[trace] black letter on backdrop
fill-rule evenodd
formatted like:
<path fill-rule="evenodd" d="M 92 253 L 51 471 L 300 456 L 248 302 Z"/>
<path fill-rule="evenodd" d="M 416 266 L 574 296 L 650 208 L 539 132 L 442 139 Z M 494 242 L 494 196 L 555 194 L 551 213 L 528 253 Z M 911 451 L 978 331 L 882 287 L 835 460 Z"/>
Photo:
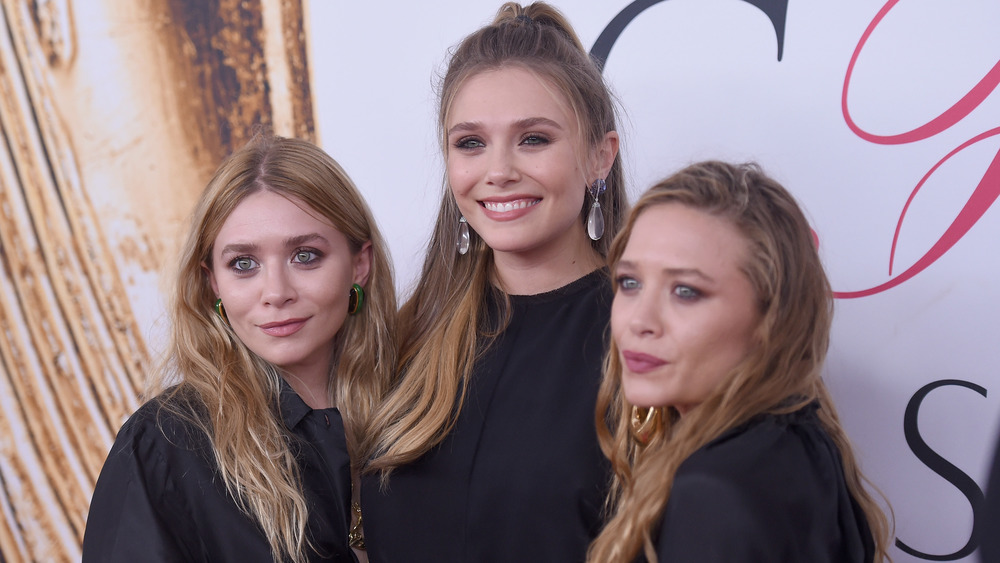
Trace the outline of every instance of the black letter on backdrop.
<path fill-rule="evenodd" d="M 921 437 L 917 424 L 918 413 L 922 401 L 932 390 L 945 386 L 961 386 L 975 391 L 985 397 L 987 396 L 987 389 L 967 381 L 949 379 L 932 382 L 919 389 L 909 401 L 904 414 L 904 436 L 913 453 L 929 468 L 961 491 L 968 500 L 973 510 L 973 531 L 975 528 L 985 495 L 976 482 L 957 467 L 932 450 Z M 965 557 L 972 553 L 978 545 L 977 534 L 970 532 L 970 537 L 965 546 L 955 553 L 944 555 L 931 555 L 913 549 L 896 537 L 895 543 L 902 551 L 919 558 L 932 561 L 954 561 Z"/>
<path fill-rule="evenodd" d="M 607 26 L 602 32 L 596 41 L 590 52 L 602 69 L 610 53 L 612 47 L 627 26 L 632 21 L 642 12 L 651 6 L 666 0 L 635 0 L 621 11 Z M 776 33 L 777 43 L 777 59 L 781 61 L 783 53 L 783 46 L 787 9 L 789 0 L 743 0 L 761 9 L 770 20 Z"/>

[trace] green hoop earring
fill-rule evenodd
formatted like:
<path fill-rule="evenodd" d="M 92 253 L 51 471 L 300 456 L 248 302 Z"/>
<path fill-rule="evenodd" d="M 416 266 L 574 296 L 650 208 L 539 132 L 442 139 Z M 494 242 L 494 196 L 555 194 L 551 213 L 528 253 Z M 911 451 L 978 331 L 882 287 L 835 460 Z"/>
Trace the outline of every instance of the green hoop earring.
<path fill-rule="evenodd" d="M 365 297 L 364 289 L 359 285 L 355 283 L 352 286 L 349 291 L 349 304 L 348 311 L 349 315 L 354 315 L 358 313 L 364 305 Z"/>
<path fill-rule="evenodd" d="M 215 303 L 214 306 L 215 311 L 222 320 L 228 325 L 230 324 L 224 307 L 221 298 L 218 298 Z"/>

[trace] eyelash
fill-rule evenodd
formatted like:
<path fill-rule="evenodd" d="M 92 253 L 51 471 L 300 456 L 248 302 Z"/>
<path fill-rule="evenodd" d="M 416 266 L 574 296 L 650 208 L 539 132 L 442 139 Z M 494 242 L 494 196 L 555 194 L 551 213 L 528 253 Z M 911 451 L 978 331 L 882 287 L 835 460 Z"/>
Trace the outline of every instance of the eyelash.
<path fill-rule="evenodd" d="M 323 254 L 316 249 L 308 248 L 301 248 L 296 250 L 293 254 L 293 259 L 297 257 L 301 254 L 309 254 L 313 256 L 309 259 L 304 261 L 300 261 L 296 263 L 298 263 L 306 265 L 310 265 L 322 258 Z"/>
<path fill-rule="evenodd" d="M 259 263 L 254 257 L 246 255 L 236 257 L 229 261 L 228 266 L 236 275 L 242 276 L 249 275 L 254 270 L 259 268 Z M 323 257 L 323 253 L 315 249 L 309 248 L 298 248 L 292 254 L 292 262 L 310 267 Z M 240 261 L 249 261 L 253 264 L 245 268 L 236 267 Z M 296 260 L 302 254 L 311 255 L 305 260 Z"/>
<path fill-rule="evenodd" d="M 453 145 L 457 150 L 474 150 L 483 148 L 486 145 L 477 137 L 464 137 L 457 140 Z M 531 146 L 540 146 L 549 144 L 551 141 L 547 136 L 536 133 L 528 133 L 523 136 L 519 143 L 520 144 Z"/>
<path fill-rule="evenodd" d="M 703 295 L 701 291 L 687 285 L 677 285 L 672 288 L 672 294 L 684 301 L 690 302 L 699 299 Z M 682 291 L 687 295 L 680 295 Z"/>
<path fill-rule="evenodd" d="M 237 256 L 228 263 L 229 268 L 238 275 L 248 275 L 252 270 L 258 266 L 257 260 L 249 256 Z M 253 264 L 245 268 L 240 268 L 236 265 L 242 261 L 249 261 Z"/>
<path fill-rule="evenodd" d="M 461 150 L 474 150 L 482 148 L 486 145 L 477 137 L 463 137 L 453 144 L 455 148 Z M 471 145 L 476 142 L 475 146 Z"/>
<path fill-rule="evenodd" d="M 687 302 L 693 302 L 701 298 L 704 294 L 699 290 L 686 284 L 676 284 L 671 289 L 671 294 L 682 301 Z M 627 293 L 641 289 L 641 283 L 632 276 L 628 275 L 620 275 L 615 278 L 615 284 L 618 291 Z"/>
<path fill-rule="evenodd" d="M 639 288 L 640 286 L 639 282 L 634 277 L 623 275 L 621 275 L 615 278 L 615 284 L 619 291 L 631 291 Z M 634 282 L 634 285 L 631 287 L 626 287 L 626 283 Z"/>
<path fill-rule="evenodd" d="M 526 144 L 534 146 L 545 145 L 550 142 L 549 138 L 543 135 L 535 133 L 529 133 L 524 136 L 521 141 L 522 144 Z M 532 143 L 527 141 L 532 140 Z"/>

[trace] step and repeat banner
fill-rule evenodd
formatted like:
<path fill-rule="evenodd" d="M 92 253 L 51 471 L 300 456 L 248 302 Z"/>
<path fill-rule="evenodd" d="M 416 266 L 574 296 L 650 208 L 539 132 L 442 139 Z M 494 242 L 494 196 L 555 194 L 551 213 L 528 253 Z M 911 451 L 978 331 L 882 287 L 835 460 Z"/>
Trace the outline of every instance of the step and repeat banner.
<path fill-rule="evenodd" d="M 145 373 L 160 359 L 166 333 L 165 306 L 177 244 L 193 202 L 222 158 L 245 141 L 256 124 L 318 142 L 344 165 L 368 199 L 390 243 L 402 297 L 414 285 L 440 197 L 443 169 L 435 123 L 437 83 L 449 50 L 468 32 L 491 20 L 499 1 L 195 0 L 0 0 L 0 557 L 0 561 L 77 561 L 92 487 L 119 425 L 137 407 Z M 554 0 L 596 58 L 618 99 L 630 198 L 686 163 L 707 158 L 757 161 L 796 195 L 809 213 L 837 297 L 834 336 L 826 376 L 867 474 L 885 495 L 895 514 L 894 561 L 977 561 L 973 536 L 1000 420 L 1000 256 L 1000 213 L 993 205 L 1000 191 L 1000 45 L 1000 0 Z"/>
<path fill-rule="evenodd" d="M 592 53 L 605 60 L 604 73 L 621 103 L 621 131 L 632 201 L 649 185 L 689 162 L 710 158 L 757 161 L 799 198 L 812 222 L 837 296 L 834 333 L 826 377 L 867 474 L 887 497 L 896 515 L 894 561 L 977 561 L 971 531 L 983 496 L 1000 414 L 1000 261 L 1000 209 L 993 205 L 1000 191 L 1000 33 L 1000 2 L 993 0 L 636 0 L 555 0 Z M 323 146 L 342 162 L 364 191 L 392 245 L 401 291 L 410 287 L 417 273 L 441 191 L 443 167 L 435 129 L 435 88 L 451 45 L 493 17 L 499 1 L 369 3 L 312 1 L 310 17 L 317 124 Z"/>

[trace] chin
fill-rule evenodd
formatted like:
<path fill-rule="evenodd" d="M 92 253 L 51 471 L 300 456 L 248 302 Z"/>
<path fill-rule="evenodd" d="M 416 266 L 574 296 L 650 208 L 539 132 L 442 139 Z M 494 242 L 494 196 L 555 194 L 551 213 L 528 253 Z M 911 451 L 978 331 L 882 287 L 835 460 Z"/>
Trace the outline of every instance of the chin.
<path fill-rule="evenodd" d="M 671 401 L 660 390 L 651 390 L 642 385 L 623 385 L 623 395 L 628 403 L 631 405 L 644 408 L 649 407 L 658 407 L 670 405 Z"/>

